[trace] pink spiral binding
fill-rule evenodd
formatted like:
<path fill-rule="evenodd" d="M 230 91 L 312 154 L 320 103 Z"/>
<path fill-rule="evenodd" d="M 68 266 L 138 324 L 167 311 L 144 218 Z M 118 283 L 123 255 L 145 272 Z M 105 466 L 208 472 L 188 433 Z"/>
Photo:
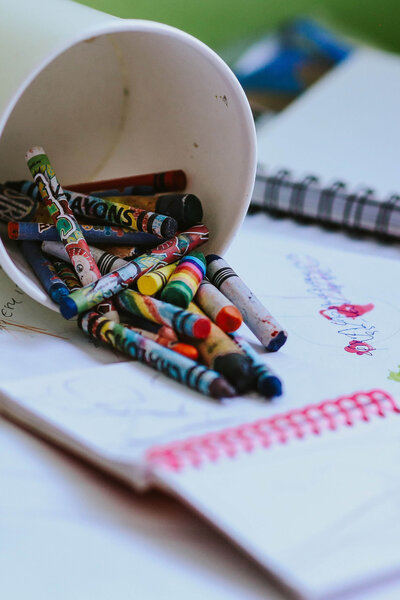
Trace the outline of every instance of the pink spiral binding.
<path fill-rule="evenodd" d="M 334 430 L 343 426 L 351 426 L 360 421 L 367 421 L 376 416 L 383 417 L 389 412 L 399 413 L 400 411 L 392 397 L 385 391 L 376 389 L 366 392 L 357 392 L 351 395 L 345 395 L 333 400 L 328 400 L 250 423 L 173 442 L 160 446 L 154 446 L 146 452 L 146 461 L 149 465 L 177 472 L 188 466 L 199 467 L 205 462 L 214 462 L 225 456 L 232 458 L 241 452 L 250 452 L 257 448 L 268 448 L 274 444 L 285 444 L 294 438 L 301 439 L 310 435 L 319 435 L 325 430 Z"/>

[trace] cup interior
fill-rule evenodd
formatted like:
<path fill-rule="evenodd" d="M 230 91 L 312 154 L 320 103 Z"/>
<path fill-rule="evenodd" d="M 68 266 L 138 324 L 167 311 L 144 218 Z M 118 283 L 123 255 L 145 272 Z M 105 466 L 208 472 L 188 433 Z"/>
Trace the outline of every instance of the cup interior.
<path fill-rule="evenodd" d="M 53 58 L 21 94 L 11 112 L 0 138 L 0 181 L 31 178 L 23 157 L 30 146 L 39 145 L 44 147 L 63 187 L 78 182 L 174 169 L 184 169 L 188 178 L 188 190 L 200 197 L 204 210 L 204 221 L 211 231 L 206 251 L 223 252 L 240 224 L 247 209 L 254 181 L 255 163 L 255 135 L 250 110 L 239 84 L 221 59 L 200 42 L 181 32 L 153 24 L 142 30 L 139 25 L 128 22 L 120 26 L 122 30 L 100 34 L 75 44 Z M 20 253 L 16 242 L 11 242 L 2 231 L 0 247 L 0 263 L 11 278 L 34 299 L 51 308 L 55 308 Z"/>

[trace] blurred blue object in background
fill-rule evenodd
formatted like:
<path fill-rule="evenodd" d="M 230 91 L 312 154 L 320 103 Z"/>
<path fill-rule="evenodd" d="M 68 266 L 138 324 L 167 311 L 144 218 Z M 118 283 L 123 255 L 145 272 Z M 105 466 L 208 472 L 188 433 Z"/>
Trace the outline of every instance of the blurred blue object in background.
<path fill-rule="evenodd" d="M 279 110 L 285 106 L 336 64 L 347 57 L 350 53 L 353 46 L 347 41 L 314 21 L 304 18 L 297 18 L 283 25 L 274 32 L 255 41 L 237 58 L 232 67 L 244 89 L 248 93 L 250 102 L 254 101 L 253 93 L 258 94 L 256 103 L 260 103 L 260 94 L 267 94 L 266 105 L 273 110 Z"/>

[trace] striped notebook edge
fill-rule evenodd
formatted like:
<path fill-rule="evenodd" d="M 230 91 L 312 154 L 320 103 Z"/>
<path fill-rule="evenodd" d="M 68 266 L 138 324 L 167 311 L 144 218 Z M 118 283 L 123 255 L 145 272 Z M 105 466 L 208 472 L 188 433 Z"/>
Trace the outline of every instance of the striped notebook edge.
<path fill-rule="evenodd" d="M 258 165 L 255 185 L 249 210 L 249 214 L 260 211 L 264 211 L 273 214 L 287 215 L 299 219 L 304 219 L 327 225 L 341 227 L 375 234 L 379 236 L 400 239 L 400 194 L 392 193 L 385 199 L 379 198 L 373 189 L 361 186 L 357 189 L 348 190 L 347 184 L 337 179 L 324 187 L 316 175 L 308 174 L 300 178 L 294 178 L 290 170 L 282 168 L 268 173 L 264 166 Z"/>

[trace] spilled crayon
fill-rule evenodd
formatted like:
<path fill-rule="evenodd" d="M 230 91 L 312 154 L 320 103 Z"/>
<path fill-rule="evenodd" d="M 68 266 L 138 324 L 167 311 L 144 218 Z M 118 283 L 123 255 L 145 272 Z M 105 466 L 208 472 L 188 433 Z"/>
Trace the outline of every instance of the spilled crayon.
<path fill-rule="evenodd" d="M 134 290 L 125 290 L 115 297 L 116 306 L 120 309 L 134 315 L 142 317 L 156 323 L 171 327 L 175 330 L 177 334 L 186 336 L 191 338 L 204 339 L 208 336 L 211 330 L 211 322 L 206 316 L 194 314 L 190 311 L 182 309 L 173 305 L 151 297 L 142 295 Z"/>
<path fill-rule="evenodd" d="M 195 297 L 195 302 L 224 332 L 231 332 L 235 331 L 241 326 L 243 319 L 239 309 L 235 306 L 212 284 L 207 279 L 203 279 Z"/>
<path fill-rule="evenodd" d="M 172 379 L 204 394 L 215 398 L 230 397 L 234 396 L 234 391 L 227 381 L 218 373 L 147 338 L 135 332 L 130 329 L 103 317 L 99 313 L 92 311 L 79 316 L 78 323 L 84 333 L 90 337 L 114 348 L 124 353 L 134 359 L 146 364 L 163 373 Z"/>
<path fill-rule="evenodd" d="M 238 276 L 224 259 L 215 254 L 211 254 L 206 257 L 207 263 L 207 276 L 212 283 L 239 309 L 243 317 L 244 322 L 264 346 L 269 351 L 273 352 L 278 350 L 287 340 L 287 333 L 274 318 L 256 296 Z"/>
<path fill-rule="evenodd" d="M 201 252 L 193 252 L 183 257 L 177 266 L 161 293 L 161 300 L 166 301 L 186 309 L 196 293 L 199 286 L 205 275 L 206 269 L 206 262 L 204 256 Z"/>
<path fill-rule="evenodd" d="M 40 146 L 29 149 L 25 157 L 28 167 L 37 186 L 42 199 L 56 228 L 60 238 L 66 249 L 74 269 L 83 285 L 95 282 L 101 275 L 96 263 L 91 254 L 81 229 L 72 212 L 47 155 Z M 113 306 L 112 301 L 104 299 L 99 310 L 110 318 L 118 321 L 118 315 Z"/>
<path fill-rule="evenodd" d="M 126 289 L 136 281 L 138 277 L 148 271 L 175 261 L 201 244 L 207 242 L 209 235 L 208 229 L 203 225 L 198 225 L 161 244 L 146 254 L 134 259 L 122 267 L 105 275 L 98 280 L 74 292 L 63 301 L 60 309 L 63 316 L 69 319 L 82 312 L 89 310 L 104 300 Z"/>

